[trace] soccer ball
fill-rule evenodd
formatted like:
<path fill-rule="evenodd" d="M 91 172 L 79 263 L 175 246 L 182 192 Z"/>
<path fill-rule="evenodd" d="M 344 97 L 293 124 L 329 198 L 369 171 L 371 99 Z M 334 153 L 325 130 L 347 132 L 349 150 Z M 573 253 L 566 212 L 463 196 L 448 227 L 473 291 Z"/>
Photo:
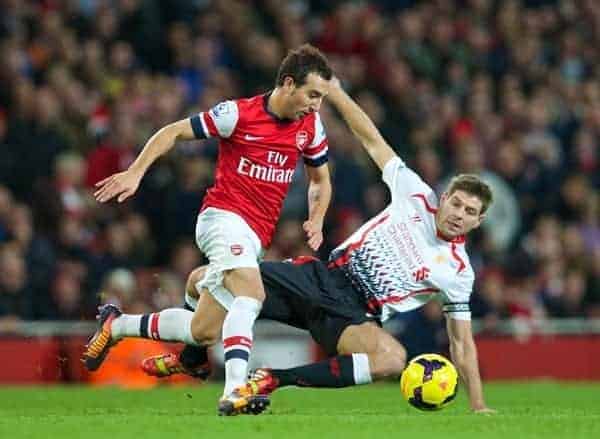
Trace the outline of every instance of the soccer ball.
<path fill-rule="evenodd" d="M 428 411 L 441 409 L 452 401 L 456 396 L 458 388 L 457 384 L 458 376 L 457 372 L 453 364 L 449 360 L 442 356 L 437 354 L 423 354 L 412 359 L 403 372 L 401 378 L 400 383 L 401 391 L 405 399 L 412 405 L 418 409 Z"/>

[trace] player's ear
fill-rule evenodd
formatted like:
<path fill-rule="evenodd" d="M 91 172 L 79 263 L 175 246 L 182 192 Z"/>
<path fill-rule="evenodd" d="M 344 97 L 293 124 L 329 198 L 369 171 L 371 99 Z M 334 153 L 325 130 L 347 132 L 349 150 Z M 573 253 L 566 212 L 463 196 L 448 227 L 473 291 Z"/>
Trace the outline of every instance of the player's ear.
<path fill-rule="evenodd" d="M 484 219 L 486 218 L 486 214 L 480 214 L 478 220 L 477 224 L 476 224 L 475 228 L 479 227 Z"/>
<path fill-rule="evenodd" d="M 295 80 L 290 76 L 286 76 L 283 81 L 283 88 L 290 92 L 294 90 L 296 86 Z"/>

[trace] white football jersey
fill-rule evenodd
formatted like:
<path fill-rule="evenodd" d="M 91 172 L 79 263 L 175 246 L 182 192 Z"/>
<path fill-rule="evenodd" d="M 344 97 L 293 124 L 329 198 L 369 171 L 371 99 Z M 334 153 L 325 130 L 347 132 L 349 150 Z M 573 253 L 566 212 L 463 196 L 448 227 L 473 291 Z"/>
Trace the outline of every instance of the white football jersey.
<path fill-rule="evenodd" d="M 383 180 L 390 188 L 392 202 L 386 209 L 367 222 L 331 253 L 330 264 L 340 267 L 352 281 L 357 290 L 364 295 L 369 311 L 384 321 L 396 312 L 404 312 L 420 307 L 435 296 L 442 302 L 444 312 L 453 319 L 470 320 L 469 300 L 474 280 L 474 274 L 464 247 L 465 238 L 461 236 L 449 241 L 438 235 L 434 217 L 438 203 L 436 195 L 430 187 L 397 156 L 386 164 L 383 171 Z"/>

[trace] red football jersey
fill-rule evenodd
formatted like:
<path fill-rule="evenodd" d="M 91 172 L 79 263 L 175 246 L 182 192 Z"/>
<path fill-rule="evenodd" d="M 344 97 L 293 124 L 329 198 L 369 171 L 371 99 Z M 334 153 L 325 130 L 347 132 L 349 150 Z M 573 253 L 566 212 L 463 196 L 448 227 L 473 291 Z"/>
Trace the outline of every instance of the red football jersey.
<path fill-rule="evenodd" d="M 220 137 L 215 183 L 206 193 L 201 209 L 213 207 L 233 212 L 241 216 L 259 237 L 264 248 L 270 245 L 279 214 L 299 157 L 302 155 L 305 163 L 310 166 L 321 166 L 328 161 L 328 146 L 324 128 L 317 112 L 309 114 L 299 120 L 282 120 L 267 110 L 268 94 L 245 99 L 221 102 L 210 110 L 192 117 L 190 122 L 197 138 Z"/>

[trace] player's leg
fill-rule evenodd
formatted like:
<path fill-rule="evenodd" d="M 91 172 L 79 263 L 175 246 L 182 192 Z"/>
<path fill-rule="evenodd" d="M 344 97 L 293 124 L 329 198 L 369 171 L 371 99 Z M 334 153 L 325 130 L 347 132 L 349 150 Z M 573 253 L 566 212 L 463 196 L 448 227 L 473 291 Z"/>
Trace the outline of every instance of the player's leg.
<path fill-rule="evenodd" d="M 191 334 L 191 323 L 194 313 L 185 309 L 173 308 L 150 314 L 123 314 L 116 305 L 109 304 L 99 307 L 99 328 L 89 341 L 83 354 L 82 359 L 87 369 L 93 371 L 99 368 L 112 346 L 125 337 L 146 338 L 155 340 L 181 342 L 188 344 L 197 344 Z"/>
<path fill-rule="evenodd" d="M 170 376 L 179 373 L 184 373 L 202 379 L 206 379 L 210 373 L 210 365 L 208 359 L 208 351 L 206 346 L 187 344 L 178 355 L 169 352 L 144 359 L 141 365 L 143 371 L 152 376 L 161 377 Z M 205 288 L 199 290 L 196 286 L 204 278 L 206 267 L 199 267 L 191 272 L 187 279 L 185 293 L 184 308 L 195 313 L 201 293 L 208 297 L 203 300 L 208 300 L 215 301 Z M 192 327 L 192 333 L 201 329 Z M 206 338 L 205 336 L 199 338 Z"/>
<path fill-rule="evenodd" d="M 224 272 L 223 285 L 234 297 L 223 324 L 222 334 L 224 351 L 225 381 L 223 396 L 219 404 L 219 412 L 226 415 L 231 414 L 235 409 L 239 395 L 233 390 L 244 385 L 247 379 L 249 356 L 252 348 L 254 323 L 258 316 L 265 298 L 265 293 L 258 267 L 241 267 Z"/>
<path fill-rule="evenodd" d="M 293 298 L 285 288 L 280 288 L 278 283 L 271 281 L 275 276 L 273 267 L 287 267 L 279 276 L 284 279 L 290 279 L 298 276 L 290 272 L 291 267 L 297 273 L 298 267 L 287 263 L 275 262 L 264 262 L 260 264 L 261 278 L 264 276 L 268 279 L 265 288 L 266 297 L 258 319 L 267 319 L 274 320 L 303 329 L 307 329 L 302 323 L 302 315 L 297 310 L 303 306 L 302 294 L 301 289 Z M 205 346 L 186 345 L 174 362 L 173 359 L 174 353 L 165 353 L 145 359 L 142 363 L 142 368 L 147 374 L 160 377 L 182 372 L 192 371 L 204 368 L 207 363 L 207 350 Z M 197 287 L 204 277 L 204 266 L 192 272 L 188 278 L 186 286 L 186 294 L 185 303 L 186 309 L 195 310 L 199 296 L 207 293 L 206 288 L 202 289 Z M 175 366 L 168 369 L 168 374 L 163 373 L 164 368 L 158 368 L 158 364 L 166 361 Z"/>
<path fill-rule="evenodd" d="M 352 325 L 347 327 L 343 332 L 338 342 L 337 350 L 340 355 L 348 355 L 352 354 L 363 353 L 367 355 L 370 374 L 373 380 L 377 380 L 400 375 L 406 364 L 407 354 L 405 348 L 397 339 L 373 322 L 366 322 L 359 325 Z"/>
<path fill-rule="evenodd" d="M 199 319 L 199 314 L 203 315 L 205 320 L 218 325 L 220 305 L 213 300 L 203 301 L 203 306 L 198 306 L 200 300 L 197 298 L 192 311 L 190 306 L 183 308 L 169 308 L 158 312 L 145 314 L 123 314 L 112 322 L 112 338 L 118 340 L 124 337 L 137 337 L 165 341 L 183 342 L 189 344 L 201 345 L 206 341 L 196 334 L 197 338 L 192 335 L 192 322 Z M 194 271 L 201 276 L 206 272 L 206 267 L 200 267 Z M 186 304 L 191 301 L 191 296 L 186 292 Z"/>
<path fill-rule="evenodd" d="M 343 332 L 339 339 L 337 350 L 338 354 L 326 360 L 298 367 L 286 369 L 267 369 L 261 368 L 254 372 L 251 381 L 246 385 L 253 387 L 256 393 L 269 394 L 277 388 L 293 385 L 298 387 L 337 388 L 370 383 L 375 380 L 400 375 L 405 365 L 406 359 L 406 352 L 402 345 L 391 335 L 372 322 L 366 322 L 359 325 L 349 325 Z"/>
<path fill-rule="evenodd" d="M 278 321 L 309 330 L 313 337 L 329 355 L 336 355 L 338 341 L 345 328 L 355 323 L 368 320 L 360 309 L 356 311 L 352 298 L 348 295 L 353 293 L 345 290 L 347 285 L 345 277 L 333 277 L 322 261 L 300 261 L 296 260 L 291 263 L 276 263 L 268 262 L 261 264 L 261 270 L 267 293 L 267 298 L 263 315 Z M 288 369 L 260 369 L 255 371 L 243 390 L 248 393 L 268 394 L 278 387 L 290 385 L 318 387 L 341 387 L 362 382 L 367 379 L 358 373 L 368 361 L 366 357 L 360 356 L 336 357 L 326 361 Z M 362 307 L 361 303 L 357 302 L 356 307 Z"/>
<path fill-rule="evenodd" d="M 170 352 L 150 357 L 142 361 L 141 368 L 149 375 L 159 377 L 165 377 L 180 373 L 203 379 L 207 378 L 210 373 L 210 367 L 207 346 L 200 345 L 186 344 L 178 355 Z M 210 301 L 212 306 L 218 306 L 222 316 L 219 323 L 214 325 L 208 324 L 208 319 L 197 318 L 192 320 L 192 334 L 196 334 L 195 340 L 204 340 L 212 345 L 215 340 L 219 335 L 226 312 L 208 292 L 206 288 L 198 287 L 205 275 L 206 267 L 199 267 L 190 273 L 187 279 L 184 308 L 194 312 L 197 308 L 200 297 L 202 297 L 202 307 L 207 308 Z"/>
<path fill-rule="evenodd" d="M 246 382 L 247 368 L 253 337 L 253 326 L 262 306 L 265 295 L 258 267 L 258 261 L 263 251 L 260 240 L 256 234 L 243 219 L 234 213 L 214 208 L 207 208 L 199 215 L 196 230 L 197 243 L 200 249 L 210 261 L 209 269 L 197 287 L 205 288 L 227 311 L 222 328 L 225 359 L 225 384 L 223 396 L 219 402 L 219 414 L 230 415 L 240 413 L 250 406 L 251 400 L 236 394 L 232 390 Z M 198 319 L 197 324 L 203 323 Z"/>
<path fill-rule="evenodd" d="M 306 315 L 310 315 L 310 309 L 313 297 L 318 294 L 315 286 L 319 281 L 315 278 L 313 270 L 309 267 L 305 267 L 285 262 L 262 262 L 260 266 L 261 278 L 266 291 L 266 297 L 259 318 L 270 319 L 302 329 L 308 329 L 306 322 Z M 268 394 L 277 386 L 270 388 L 271 382 L 267 380 L 262 380 L 260 388 L 256 386 L 255 381 L 248 382 L 235 389 L 234 393 L 249 401 L 254 403 L 254 407 L 244 413 L 260 414 L 269 404 Z"/>
<path fill-rule="evenodd" d="M 218 342 L 220 338 L 221 330 L 226 311 L 206 289 L 196 287 L 204 277 L 205 271 L 204 267 L 200 267 L 192 272 L 188 277 L 185 304 L 186 308 L 195 310 L 191 323 L 191 334 L 197 344 L 186 344 L 185 348 L 178 354 L 166 353 L 148 358 L 142 362 L 141 367 L 147 374 L 158 377 L 165 377 L 179 373 L 183 373 L 196 378 L 205 379 L 210 375 L 211 369 L 208 356 L 207 348 Z"/>
<path fill-rule="evenodd" d="M 131 337 L 146 338 L 163 341 L 183 342 L 189 345 L 201 346 L 205 343 L 214 344 L 218 337 L 226 310 L 208 294 L 199 299 L 195 312 L 178 308 L 171 308 L 155 313 L 133 315 L 129 314 L 124 314 L 114 305 L 106 305 L 100 308 L 99 322 L 100 327 L 87 346 L 83 356 L 84 363 L 89 370 L 96 370 L 102 363 L 110 348 L 124 337 Z M 162 369 L 176 369 L 172 356 L 165 357 L 167 363 L 159 362 L 156 366 Z M 196 277 L 202 277 L 207 267 L 201 267 L 194 272 Z"/>
<path fill-rule="evenodd" d="M 303 317 L 304 322 L 315 340 L 332 358 L 321 362 L 284 370 L 259 370 L 250 384 L 255 384 L 254 391 L 272 390 L 277 387 L 292 385 L 307 387 L 341 387 L 372 382 L 372 380 L 402 372 L 406 358 L 406 352 L 400 343 L 393 337 L 368 318 L 361 299 L 345 276 L 336 270 L 325 270 L 317 263 L 304 266 L 312 269 L 313 274 L 301 282 L 296 282 L 301 290 L 313 289 L 326 292 L 314 297 L 307 296 L 303 308 L 307 310 Z M 292 273 L 283 272 L 273 276 L 264 276 L 270 292 L 274 280 L 284 286 L 284 291 L 290 291 L 290 282 L 285 277 L 294 277 Z M 280 272 L 284 267 L 274 266 L 271 271 Z"/>

